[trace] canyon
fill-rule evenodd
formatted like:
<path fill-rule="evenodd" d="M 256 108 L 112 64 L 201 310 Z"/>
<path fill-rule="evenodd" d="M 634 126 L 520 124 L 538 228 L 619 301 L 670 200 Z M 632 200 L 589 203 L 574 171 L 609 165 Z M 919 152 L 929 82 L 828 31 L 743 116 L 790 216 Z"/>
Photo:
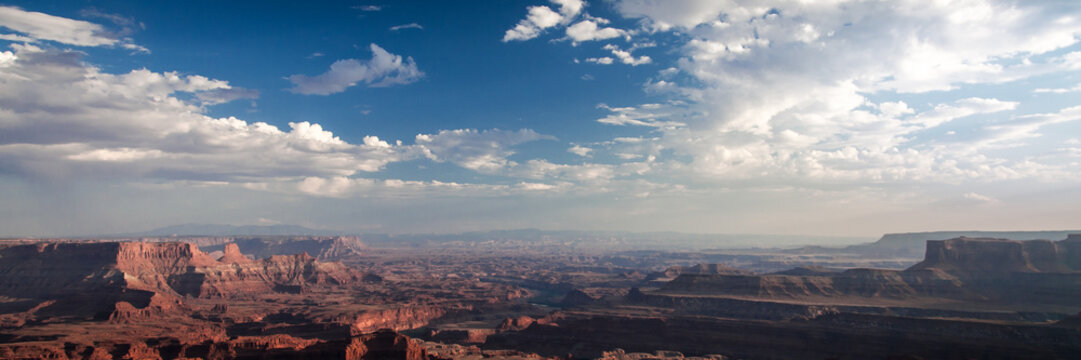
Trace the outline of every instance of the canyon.
<path fill-rule="evenodd" d="M 601 249 L 552 246 L 559 239 L 479 241 L 466 246 L 460 241 L 402 242 L 366 241 L 356 236 L 171 236 L 101 239 L 10 239 L 0 241 L 0 359 L 256 359 L 279 358 L 407 359 L 674 358 L 783 359 L 1011 359 L 1015 358 L 1068 359 L 1081 349 L 1081 235 L 1068 235 L 1058 241 L 967 237 L 924 239 L 924 257 L 915 260 L 890 254 L 858 260 L 830 256 L 847 248 L 824 249 L 642 250 L 633 247 Z M 891 264 L 883 269 L 857 265 Z"/>

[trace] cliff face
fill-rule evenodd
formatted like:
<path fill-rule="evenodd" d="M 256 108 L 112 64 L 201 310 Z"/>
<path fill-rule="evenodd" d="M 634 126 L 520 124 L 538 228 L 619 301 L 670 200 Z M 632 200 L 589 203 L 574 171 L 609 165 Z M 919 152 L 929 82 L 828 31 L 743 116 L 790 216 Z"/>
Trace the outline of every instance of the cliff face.
<path fill-rule="evenodd" d="M 1081 271 L 1081 241 L 1075 238 L 1056 242 L 1045 240 L 1018 241 L 1003 239 L 977 238 L 962 238 L 927 242 L 925 260 L 913 266 L 909 270 L 928 269 L 937 269 L 963 276 L 986 276 L 996 274 L 1023 273 L 1068 273 Z"/>
<path fill-rule="evenodd" d="M 346 267 L 338 263 L 321 263 L 305 253 L 291 256 L 279 255 L 256 261 L 244 261 L 197 268 L 185 273 L 171 278 L 174 290 L 183 295 L 205 298 L 225 298 L 238 294 L 258 294 L 274 292 L 300 293 L 312 287 L 343 285 L 357 280 L 358 276 Z"/>
<path fill-rule="evenodd" d="M 926 241 L 933 240 L 955 239 L 963 237 L 978 238 L 1005 238 L 1017 240 L 1062 239 L 1074 233 L 1081 233 L 1081 231 L 1019 231 L 1013 232 L 963 231 L 943 231 L 935 232 L 886 234 L 874 243 L 849 246 L 842 251 L 878 256 L 919 257 L 924 249 Z"/>
<path fill-rule="evenodd" d="M 102 311 L 114 310 L 134 316 L 142 316 L 145 312 L 132 311 L 150 305 L 155 297 L 166 296 L 220 297 L 275 292 L 301 292 L 310 287 L 346 284 L 357 280 L 357 275 L 341 264 L 320 262 L 308 255 L 274 256 L 258 261 L 251 261 L 240 255 L 234 245 L 228 252 L 224 262 L 215 261 L 191 243 L 44 243 L 12 246 L 0 249 L 0 296 L 29 299 L 54 299 L 81 304 L 71 311 L 91 311 L 87 307 Z M 117 302 L 127 302 L 127 305 L 113 306 Z M 156 303 L 169 303 L 159 299 Z"/>
<path fill-rule="evenodd" d="M 116 268 L 117 256 L 121 247 L 119 243 L 99 243 L 89 244 L 67 243 L 38 243 L 40 244 L 17 245 L 0 249 L 0 295 L 18 298 L 35 298 L 58 293 L 77 293 L 99 289 L 115 289 L 125 285 L 125 277 L 123 272 Z"/>
<path fill-rule="evenodd" d="M 404 306 L 396 308 L 374 311 L 365 312 L 357 315 L 352 321 L 350 328 L 351 334 L 360 334 L 375 331 L 380 329 L 405 330 L 427 325 L 431 320 L 447 315 L 447 309 L 439 306 L 430 306 L 420 305 L 418 306 Z"/>
<path fill-rule="evenodd" d="M 770 299 L 788 299 L 838 297 L 878 298 L 900 300 L 919 298 L 930 298 L 1054 305 L 1072 305 L 1081 294 L 1081 237 L 1076 236 L 1057 242 L 1042 240 L 1018 241 L 1002 239 L 966 238 L 927 241 L 926 257 L 923 261 L 903 271 L 872 269 L 853 269 L 836 273 L 812 273 L 808 275 L 791 275 L 781 274 L 759 275 L 718 274 L 713 275 L 683 274 L 665 285 L 661 292 L 676 294 L 702 294 Z M 791 274 L 806 273 L 797 271 Z"/>
<path fill-rule="evenodd" d="M 959 295 L 963 294 L 962 284 L 955 278 L 941 272 L 931 271 L 914 271 L 908 272 L 871 269 L 854 269 L 826 276 L 762 275 L 701 275 L 693 274 L 681 275 L 667 284 L 663 289 L 667 292 L 684 293 L 704 293 L 777 299 L 787 299 L 812 297 L 854 296 L 872 298 L 906 299 L 915 297 L 944 294 Z"/>

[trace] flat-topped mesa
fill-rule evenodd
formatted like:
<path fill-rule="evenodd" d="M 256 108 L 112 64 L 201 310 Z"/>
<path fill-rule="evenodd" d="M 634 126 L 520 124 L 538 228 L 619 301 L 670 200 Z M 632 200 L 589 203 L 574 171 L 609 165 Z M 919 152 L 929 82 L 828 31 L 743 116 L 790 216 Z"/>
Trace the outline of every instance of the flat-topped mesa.
<path fill-rule="evenodd" d="M 151 294 L 202 297 L 227 297 L 240 294 L 253 294 L 273 292 L 300 292 L 311 286 L 345 284 L 358 280 L 358 275 L 340 263 L 323 263 L 306 254 L 274 256 L 258 261 L 252 261 L 244 257 L 235 245 L 228 247 L 223 263 L 215 260 L 191 243 L 103 242 L 99 243 L 40 243 L 0 248 L 0 296 L 19 298 L 63 298 L 75 295 L 92 298 L 96 296 L 104 300 L 122 297 L 138 307 L 147 302 Z M 132 294 L 144 294 L 136 299 L 131 299 Z"/>
<path fill-rule="evenodd" d="M 679 266 L 673 266 L 668 268 L 662 272 L 655 272 L 651 273 L 646 276 L 646 280 L 671 279 L 685 274 L 696 275 L 750 275 L 754 273 L 735 268 L 722 264 L 714 264 L 698 264 L 689 267 Z"/>
<path fill-rule="evenodd" d="M 219 263 L 204 253 L 194 244 L 180 242 L 166 243 L 120 242 L 116 257 L 116 261 L 119 268 L 132 270 L 151 269 L 161 272 L 183 271 L 190 267 L 212 266 Z"/>
<path fill-rule="evenodd" d="M 938 295 L 963 296 L 960 282 L 955 278 L 941 272 L 932 270 L 907 272 L 903 271 L 875 269 L 851 269 L 846 271 L 819 275 L 716 275 L 682 274 L 662 287 L 664 292 L 707 294 L 778 299 L 792 299 L 812 297 L 825 297 L 848 296 L 868 298 L 905 299 L 923 296 Z"/>
<path fill-rule="evenodd" d="M 265 259 L 200 268 L 175 279 L 174 287 L 181 294 L 203 298 L 224 298 L 236 295 L 244 295 L 277 292 L 296 293 L 308 291 L 314 287 L 323 287 L 344 285 L 359 281 L 359 274 L 339 263 L 331 263 L 318 261 L 306 253 L 292 255 L 274 255 Z"/>
<path fill-rule="evenodd" d="M 980 238 L 969 238 L 963 237 L 946 240 L 928 240 L 925 259 L 907 270 L 937 269 L 961 276 L 977 276 L 1016 273 L 1072 273 L 1081 271 L 1081 240 L 1072 236 L 1065 240 L 1057 242 L 1046 240 L 1037 240 L 1019 241 L 1004 239 Z"/>

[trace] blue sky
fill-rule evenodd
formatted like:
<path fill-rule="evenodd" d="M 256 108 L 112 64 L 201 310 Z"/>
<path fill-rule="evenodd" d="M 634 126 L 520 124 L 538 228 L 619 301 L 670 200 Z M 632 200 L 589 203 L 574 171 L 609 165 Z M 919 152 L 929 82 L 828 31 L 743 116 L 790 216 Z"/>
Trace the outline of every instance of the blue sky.
<path fill-rule="evenodd" d="M 0 234 L 63 235 L 133 231 L 180 223 L 287 224 L 365 232 L 450 232 L 513 228 L 842 235 L 945 229 L 1076 229 L 1081 188 L 1081 6 L 1072 1 L 764 1 L 557 0 L 524 2 L 494 1 L 463 5 L 451 2 L 188 2 L 178 3 L 89 1 L 0 2 L 0 196 Z"/>

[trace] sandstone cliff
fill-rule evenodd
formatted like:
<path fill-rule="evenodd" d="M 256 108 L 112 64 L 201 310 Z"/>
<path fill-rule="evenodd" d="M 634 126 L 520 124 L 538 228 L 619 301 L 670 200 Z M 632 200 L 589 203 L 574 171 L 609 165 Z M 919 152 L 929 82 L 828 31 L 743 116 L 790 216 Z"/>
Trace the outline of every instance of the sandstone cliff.
<path fill-rule="evenodd" d="M 804 269 L 765 275 L 733 274 L 681 274 L 663 286 L 661 292 L 673 294 L 695 294 L 765 299 L 817 299 L 832 298 L 905 300 L 914 299 L 945 299 L 1013 304 L 1076 306 L 1076 299 L 1081 297 L 1081 236 L 1056 242 L 1045 240 L 1016 241 L 1003 239 L 963 238 L 928 241 L 925 260 L 905 270 L 853 269 L 840 272 L 813 271 Z"/>
<path fill-rule="evenodd" d="M 332 286 L 350 283 L 358 279 L 358 275 L 341 264 L 320 262 L 308 255 L 276 256 L 253 262 L 240 255 L 235 246 L 229 248 L 223 263 L 212 259 L 192 243 L 103 242 L 99 243 L 43 243 L 11 246 L 0 249 L 0 296 L 19 299 L 56 300 L 60 302 L 42 311 L 57 311 L 105 317 L 112 313 L 121 318 L 149 315 L 147 307 L 153 304 L 158 307 L 180 301 L 173 299 L 186 296 L 209 298 L 277 292 L 301 292 L 311 287 Z"/>
<path fill-rule="evenodd" d="M 1074 237 L 1058 242 L 1042 240 L 1019 241 L 1004 239 L 980 238 L 960 238 L 946 240 L 928 241 L 924 260 L 909 269 L 937 269 L 963 276 L 988 276 L 996 274 L 1019 273 L 1064 273 L 1081 272 L 1081 239 Z"/>

